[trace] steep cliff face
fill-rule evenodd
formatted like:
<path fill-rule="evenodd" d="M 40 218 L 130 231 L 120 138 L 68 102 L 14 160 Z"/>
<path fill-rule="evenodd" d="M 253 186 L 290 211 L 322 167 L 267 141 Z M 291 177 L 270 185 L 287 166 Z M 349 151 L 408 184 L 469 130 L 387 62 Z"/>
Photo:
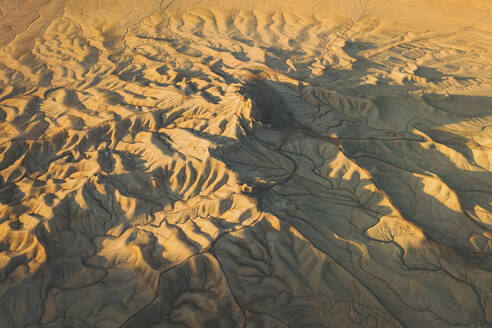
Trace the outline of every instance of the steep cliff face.
<path fill-rule="evenodd" d="M 490 1 L 242 1 L 34 1 L 16 2 L 0 0 L 0 327 L 492 327 L 492 22 Z"/>

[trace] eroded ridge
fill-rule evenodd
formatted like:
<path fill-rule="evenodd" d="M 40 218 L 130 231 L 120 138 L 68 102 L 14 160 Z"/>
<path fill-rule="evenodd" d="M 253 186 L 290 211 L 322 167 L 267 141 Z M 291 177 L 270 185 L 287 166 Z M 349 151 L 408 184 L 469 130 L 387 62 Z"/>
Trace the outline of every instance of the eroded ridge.
<path fill-rule="evenodd" d="M 135 2 L 89 1 L 39 1 L 13 6 L 0 0 L 0 16 L 4 20 L 0 41 L 0 322 L 2 327 L 492 327 L 492 104 L 491 28 L 488 2 L 416 2 L 413 6 L 364 1 L 344 1 L 303 3 L 245 2 L 146 1 L 144 5 Z"/>

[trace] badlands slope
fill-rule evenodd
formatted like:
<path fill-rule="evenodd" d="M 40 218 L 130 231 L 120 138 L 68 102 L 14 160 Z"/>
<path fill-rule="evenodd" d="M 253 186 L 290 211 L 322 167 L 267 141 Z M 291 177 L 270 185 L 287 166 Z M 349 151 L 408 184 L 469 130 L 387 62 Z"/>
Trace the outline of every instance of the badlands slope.
<path fill-rule="evenodd" d="M 492 19 L 491 0 L 301 0 L 202 0 L 146 1 L 121 0 L 0 0 L 0 327 L 492 327 Z"/>

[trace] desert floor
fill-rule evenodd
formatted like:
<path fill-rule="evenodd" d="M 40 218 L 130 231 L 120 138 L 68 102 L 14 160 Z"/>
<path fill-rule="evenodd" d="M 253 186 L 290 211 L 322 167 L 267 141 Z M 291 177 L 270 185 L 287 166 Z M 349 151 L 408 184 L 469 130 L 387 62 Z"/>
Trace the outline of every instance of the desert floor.
<path fill-rule="evenodd" d="M 492 0 L 233 0 L 0 0 L 0 327 L 294 327 L 492 327 Z"/>

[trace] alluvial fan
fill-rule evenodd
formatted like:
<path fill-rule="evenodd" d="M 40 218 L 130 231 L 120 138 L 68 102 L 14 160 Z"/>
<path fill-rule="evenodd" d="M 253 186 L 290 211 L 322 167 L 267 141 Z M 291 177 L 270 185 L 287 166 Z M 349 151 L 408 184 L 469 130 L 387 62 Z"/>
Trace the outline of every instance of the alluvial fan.
<path fill-rule="evenodd" d="M 492 327 L 492 20 L 490 0 L 394 0 L 261 1 L 203 0 L 123 0 L 0 0 L 0 327 Z"/>

